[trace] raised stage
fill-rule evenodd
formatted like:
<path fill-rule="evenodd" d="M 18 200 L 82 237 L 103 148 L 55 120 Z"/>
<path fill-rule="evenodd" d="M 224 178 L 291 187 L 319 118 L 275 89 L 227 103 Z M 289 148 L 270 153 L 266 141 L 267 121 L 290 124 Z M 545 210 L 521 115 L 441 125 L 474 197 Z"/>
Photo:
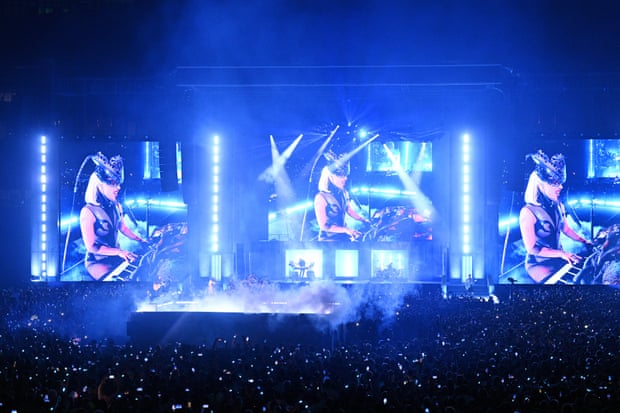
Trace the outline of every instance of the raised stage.
<path fill-rule="evenodd" d="M 440 285 L 385 284 L 345 285 L 313 283 L 286 290 L 277 289 L 252 291 L 236 291 L 231 293 L 210 295 L 190 300 L 156 300 L 140 304 L 137 311 L 132 313 L 127 325 L 127 334 L 131 342 L 137 345 L 153 345 L 177 342 L 218 347 L 229 347 L 253 345 L 294 345 L 299 344 L 329 348 L 335 345 L 383 338 L 404 339 L 415 337 L 424 326 L 424 321 L 416 318 L 416 307 L 424 304 L 429 297 L 441 298 L 443 292 Z"/>
<path fill-rule="evenodd" d="M 139 345 L 165 344 L 175 342 L 216 347 L 237 347 L 251 345 L 292 345 L 300 343 L 322 347 L 328 347 L 345 340 L 344 334 L 349 327 L 344 324 L 332 324 L 329 316 L 312 314 L 226 313 L 192 312 L 143 312 L 133 314 L 127 325 L 127 332 L 132 343 Z"/>

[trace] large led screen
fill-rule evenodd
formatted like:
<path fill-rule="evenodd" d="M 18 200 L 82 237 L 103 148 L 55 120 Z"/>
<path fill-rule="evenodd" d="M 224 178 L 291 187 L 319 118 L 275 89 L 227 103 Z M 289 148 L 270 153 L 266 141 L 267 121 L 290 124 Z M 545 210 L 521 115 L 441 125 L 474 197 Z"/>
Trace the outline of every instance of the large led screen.
<path fill-rule="evenodd" d="M 377 248 L 388 254 L 392 248 L 399 257 L 397 270 L 387 278 L 404 282 L 440 282 L 440 258 L 435 262 L 432 256 L 426 256 L 426 266 L 420 264 L 421 251 L 430 252 L 429 244 L 433 244 L 433 226 L 437 219 L 429 183 L 433 168 L 432 142 L 402 141 L 359 140 L 345 144 L 336 137 L 327 145 L 316 142 L 304 146 L 304 140 L 284 148 L 272 148 L 273 164 L 267 168 L 261 178 L 271 185 L 268 225 L 269 242 L 280 242 L 284 248 L 317 248 L 325 253 L 324 270 L 326 277 L 332 279 L 383 280 L 388 272 L 370 271 L 370 263 L 376 261 L 372 251 Z M 343 255 L 340 251 L 351 251 Z M 352 256 L 357 262 L 351 263 Z"/>
<path fill-rule="evenodd" d="M 620 285 L 620 141 L 616 139 L 591 139 L 565 142 L 547 142 L 522 153 L 521 162 L 508 165 L 513 178 L 504 179 L 499 209 L 499 235 L 498 246 L 501 258 L 498 282 L 502 284 L 575 285 Z"/>
<path fill-rule="evenodd" d="M 108 142 L 62 141 L 59 150 L 60 191 L 59 244 L 59 282 L 87 281 L 92 282 L 120 281 L 125 282 L 148 282 L 158 287 L 183 282 L 189 274 L 187 251 L 187 209 L 181 194 L 181 150 L 177 143 L 146 141 Z"/>

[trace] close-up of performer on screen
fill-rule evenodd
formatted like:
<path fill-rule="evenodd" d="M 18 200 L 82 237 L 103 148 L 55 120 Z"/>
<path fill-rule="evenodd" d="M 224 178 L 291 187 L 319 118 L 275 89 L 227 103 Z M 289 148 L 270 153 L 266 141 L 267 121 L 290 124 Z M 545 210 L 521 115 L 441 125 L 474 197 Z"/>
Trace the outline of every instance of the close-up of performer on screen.
<path fill-rule="evenodd" d="M 131 240 L 143 243 L 147 242 L 136 234 L 125 224 L 122 206 L 118 199 L 119 192 L 124 179 L 123 159 L 119 156 L 108 158 L 99 153 L 92 158 L 96 166 L 94 171 L 90 176 L 84 198 L 85 204 L 80 211 L 80 228 L 86 250 L 85 265 L 88 273 L 93 280 L 101 280 L 124 261 L 134 262 L 138 256 L 132 252 L 120 248 L 119 233 Z"/>
<path fill-rule="evenodd" d="M 369 221 L 360 215 L 355 209 L 346 186 L 350 170 L 349 161 L 344 161 L 330 152 L 324 156 L 330 162 L 322 169 L 318 184 L 318 191 L 314 199 L 314 208 L 319 230 L 318 241 L 354 241 L 361 237 L 361 232 L 346 225 L 346 215 L 360 222 L 368 223 Z"/>
<path fill-rule="evenodd" d="M 522 238 L 527 254 L 525 260 L 525 267 L 528 274 L 534 283 L 543 283 L 567 264 L 579 265 L 584 258 L 564 249 L 561 244 L 561 233 L 571 239 L 584 244 L 591 244 L 569 225 L 564 204 L 560 201 L 560 195 L 566 180 L 566 163 L 565 158 L 561 153 L 548 157 L 541 149 L 537 153 L 528 155 L 535 163 L 535 167 L 529 176 L 524 196 L 525 203 L 520 212 L 519 221 Z"/>

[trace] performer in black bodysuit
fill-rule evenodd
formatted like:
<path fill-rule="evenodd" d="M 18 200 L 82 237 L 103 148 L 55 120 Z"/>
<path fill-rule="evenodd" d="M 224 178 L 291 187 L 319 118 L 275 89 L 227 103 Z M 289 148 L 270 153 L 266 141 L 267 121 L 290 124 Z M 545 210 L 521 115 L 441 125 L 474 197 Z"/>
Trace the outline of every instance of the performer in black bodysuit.
<path fill-rule="evenodd" d="M 525 193 L 525 204 L 521 210 L 519 219 L 522 238 L 527 252 L 525 267 L 531 279 L 536 283 L 541 283 L 561 269 L 566 263 L 577 264 L 583 259 L 579 256 L 563 249 L 560 240 L 561 233 L 574 240 L 586 244 L 590 243 L 570 227 L 566 218 L 565 208 L 559 197 L 566 179 L 566 168 L 564 155 L 558 154 L 554 155 L 549 159 L 545 153 L 539 150 L 536 154 L 528 155 L 536 164 L 534 171 L 530 174 Z"/>
<path fill-rule="evenodd" d="M 318 185 L 319 192 L 315 195 L 314 202 L 315 215 L 319 226 L 318 241 L 350 241 L 358 239 L 361 235 L 361 232 L 353 228 L 347 227 L 345 219 L 347 214 L 356 220 L 366 223 L 369 221 L 362 217 L 354 208 L 348 192 L 345 188 L 350 170 L 349 163 L 343 161 L 330 152 L 325 157 L 331 162 L 322 169 Z"/>
<path fill-rule="evenodd" d="M 125 223 L 122 206 L 118 199 L 118 194 L 124 178 L 123 161 L 119 155 L 108 159 L 99 152 L 93 160 L 97 166 L 90 177 L 85 194 L 85 203 L 80 213 L 80 225 L 82 237 L 86 248 L 85 265 L 89 275 L 95 280 L 100 280 L 117 267 L 125 260 L 131 262 L 137 258 L 136 254 L 120 248 L 118 237 L 119 231 L 130 239 L 141 242 L 146 242 L 132 231 Z"/>

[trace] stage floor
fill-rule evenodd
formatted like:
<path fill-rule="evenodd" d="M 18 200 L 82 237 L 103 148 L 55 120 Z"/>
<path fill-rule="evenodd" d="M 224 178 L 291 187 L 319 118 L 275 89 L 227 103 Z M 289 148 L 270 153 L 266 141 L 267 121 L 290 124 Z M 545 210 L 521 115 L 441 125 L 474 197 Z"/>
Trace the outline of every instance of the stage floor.
<path fill-rule="evenodd" d="M 345 337 L 340 337 L 346 325 L 332 319 L 328 315 L 306 314 L 233 313 L 179 312 L 145 312 L 132 314 L 127 326 L 127 333 L 132 343 L 138 345 L 158 345 L 176 342 L 197 345 L 203 345 L 215 348 L 225 348 L 253 345 L 292 345 L 300 343 L 322 347 L 330 347 L 336 342 L 342 341 Z"/>
<path fill-rule="evenodd" d="M 141 345 L 152 345 L 176 342 L 221 347 L 248 345 L 289 345 L 304 344 L 329 348 L 340 343 L 365 340 L 376 340 L 382 337 L 403 338 L 414 337 L 419 326 L 414 307 L 424 301 L 416 301 L 415 297 L 442 296 L 441 285 L 400 284 L 372 284 L 344 285 L 329 283 L 309 283 L 292 287 L 271 286 L 267 288 L 233 291 L 226 293 L 210 294 L 185 300 L 174 296 L 159 296 L 138 304 L 127 323 L 127 334 L 131 342 Z"/>

